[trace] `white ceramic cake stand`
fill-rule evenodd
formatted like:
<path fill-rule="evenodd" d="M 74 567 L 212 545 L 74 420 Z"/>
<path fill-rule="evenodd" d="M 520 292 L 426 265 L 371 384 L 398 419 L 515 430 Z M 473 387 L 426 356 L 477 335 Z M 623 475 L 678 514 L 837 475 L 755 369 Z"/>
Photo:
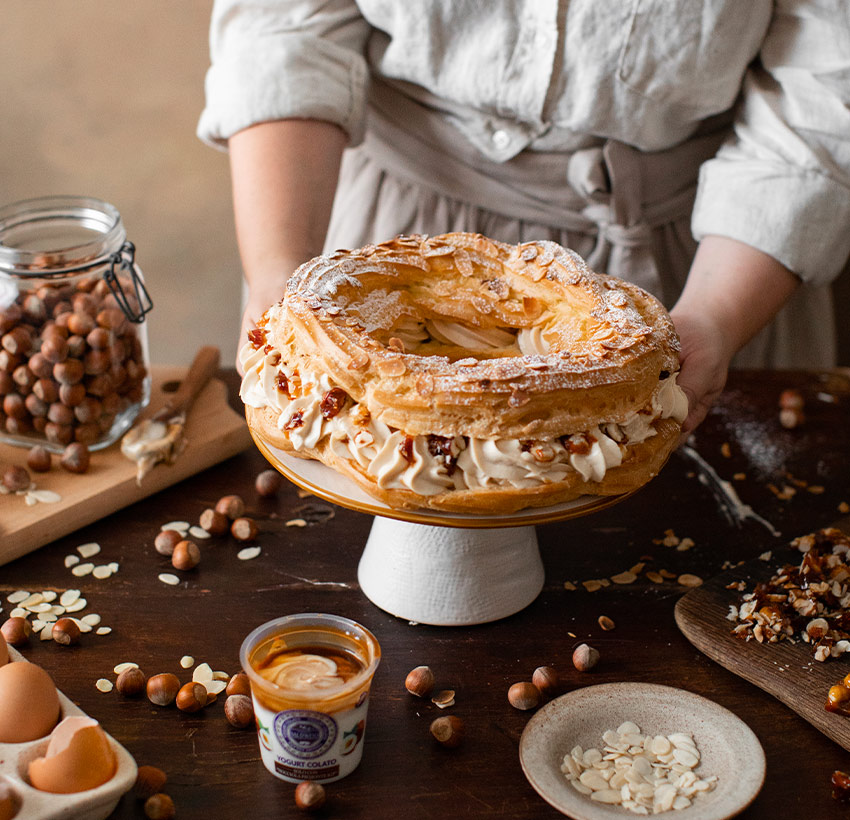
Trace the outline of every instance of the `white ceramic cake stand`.
<path fill-rule="evenodd" d="M 394 509 L 368 495 L 355 482 L 317 461 L 294 457 L 260 439 L 252 430 L 255 443 L 270 464 L 296 485 L 334 504 L 376 516 L 358 566 L 358 581 L 364 594 L 381 609 L 412 622 L 448 626 L 491 622 L 522 610 L 538 596 L 544 584 L 544 569 L 538 546 L 535 525 L 583 516 L 610 506 L 627 496 L 587 496 L 562 504 L 501 515 L 483 515 Z"/>

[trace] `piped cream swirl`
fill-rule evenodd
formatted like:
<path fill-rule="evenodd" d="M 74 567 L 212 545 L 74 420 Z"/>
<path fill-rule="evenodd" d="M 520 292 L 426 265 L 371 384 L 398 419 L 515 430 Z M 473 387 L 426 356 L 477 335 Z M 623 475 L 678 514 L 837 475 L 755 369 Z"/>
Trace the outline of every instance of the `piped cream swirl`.
<path fill-rule="evenodd" d="M 505 486 L 524 488 L 561 481 L 574 470 L 586 481 L 602 481 L 607 470 L 622 464 L 629 446 L 655 436 L 655 420 L 671 417 L 680 422 L 687 416 L 687 399 L 676 383 L 675 373 L 660 381 L 647 408 L 633 414 L 622 423 L 604 423 L 595 429 L 555 439 L 524 441 L 512 439 L 485 439 L 457 436 L 447 443 L 441 439 L 441 448 L 432 448 L 431 436 L 409 436 L 371 417 L 358 403 L 347 403 L 340 413 L 327 418 L 321 411 L 322 398 L 335 386 L 325 374 L 303 371 L 295 373 L 272 347 L 257 348 L 247 343 L 239 353 L 244 375 L 240 395 L 246 405 L 257 408 L 270 407 L 278 412 L 278 424 L 296 450 L 312 449 L 328 435 L 335 455 L 352 460 L 384 489 L 407 489 L 424 496 L 436 495 L 447 490 Z M 281 372 L 287 381 L 300 384 L 296 396 L 278 387 Z M 522 339 L 536 345 L 538 340 Z"/>

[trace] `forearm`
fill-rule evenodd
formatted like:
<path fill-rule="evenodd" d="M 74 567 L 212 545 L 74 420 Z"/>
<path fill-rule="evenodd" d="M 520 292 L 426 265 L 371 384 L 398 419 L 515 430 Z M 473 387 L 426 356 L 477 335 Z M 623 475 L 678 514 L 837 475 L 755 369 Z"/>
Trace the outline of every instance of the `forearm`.
<path fill-rule="evenodd" d="M 800 284 L 798 278 L 772 257 L 738 241 L 712 234 L 702 240 L 690 270 L 686 286 L 670 313 L 681 340 L 681 370 L 678 382 L 688 396 L 689 413 L 682 430 L 686 435 L 700 423 L 725 385 L 731 359 L 752 337 L 768 324 Z"/>
<path fill-rule="evenodd" d="M 237 133 L 229 141 L 235 223 L 243 270 L 251 292 L 255 294 L 281 292 L 286 279 L 299 264 L 321 253 L 335 193 L 341 156 L 347 140 L 345 133 L 335 125 L 322 121 L 292 119 L 262 123 Z"/>
<path fill-rule="evenodd" d="M 799 285 L 798 278 L 774 258 L 743 243 L 723 236 L 707 236 L 701 242 L 691 267 L 685 287 L 671 314 L 675 324 L 682 321 L 714 326 L 729 357 L 733 355 L 774 318 Z"/>

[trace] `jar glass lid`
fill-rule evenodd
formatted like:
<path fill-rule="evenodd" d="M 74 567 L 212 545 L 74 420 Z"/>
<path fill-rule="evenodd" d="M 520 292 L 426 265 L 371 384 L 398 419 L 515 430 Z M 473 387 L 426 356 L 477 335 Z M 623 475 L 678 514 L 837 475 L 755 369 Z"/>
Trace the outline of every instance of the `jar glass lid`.
<path fill-rule="evenodd" d="M 111 204 L 95 198 L 68 196 L 53 196 L 16 202 L 0 209 L 0 271 L 22 276 L 41 276 L 73 272 L 108 262 L 111 255 L 120 249 L 127 236 L 119 212 Z"/>

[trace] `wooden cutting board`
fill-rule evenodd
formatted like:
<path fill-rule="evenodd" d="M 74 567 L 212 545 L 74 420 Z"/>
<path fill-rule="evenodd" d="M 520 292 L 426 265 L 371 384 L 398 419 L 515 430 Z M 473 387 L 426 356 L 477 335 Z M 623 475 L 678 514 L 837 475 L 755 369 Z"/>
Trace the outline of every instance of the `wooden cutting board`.
<path fill-rule="evenodd" d="M 173 465 L 159 464 L 137 485 L 135 465 L 122 455 L 118 443 L 104 450 L 93 453 L 89 470 L 83 475 L 70 474 L 60 467 L 56 455 L 51 471 L 33 476 L 38 488 L 55 491 L 62 497 L 61 501 L 27 506 L 20 495 L 0 495 L 0 565 L 20 556 L 226 459 L 251 446 L 251 438 L 243 415 L 237 413 L 227 404 L 227 388 L 221 380 L 213 379 L 201 392 L 192 407 L 185 427 L 186 447 Z M 151 402 L 144 415 L 151 415 L 162 406 L 186 372 L 186 368 L 162 366 L 154 366 Z M 0 464 L 25 464 L 28 450 L 0 443 Z"/>
<path fill-rule="evenodd" d="M 812 647 L 801 642 L 792 644 L 786 641 L 770 644 L 760 644 L 755 641 L 747 642 L 731 634 L 735 623 L 727 619 L 730 604 L 740 605 L 742 592 L 726 588 L 728 584 L 743 580 L 750 592 L 756 582 L 769 580 L 780 565 L 798 563 L 802 555 L 798 551 L 787 548 L 774 549 L 770 562 L 754 559 L 709 580 L 680 598 L 675 608 L 675 619 L 681 631 L 694 646 L 720 665 L 775 697 L 844 748 L 850 750 L 850 717 L 827 712 L 824 707 L 829 687 L 840 681 L 850 670 L 847 656 L 822 662 L 814 661 Z M 836 525 L 846 532 L 850 531 L 847 520 Z"/>

